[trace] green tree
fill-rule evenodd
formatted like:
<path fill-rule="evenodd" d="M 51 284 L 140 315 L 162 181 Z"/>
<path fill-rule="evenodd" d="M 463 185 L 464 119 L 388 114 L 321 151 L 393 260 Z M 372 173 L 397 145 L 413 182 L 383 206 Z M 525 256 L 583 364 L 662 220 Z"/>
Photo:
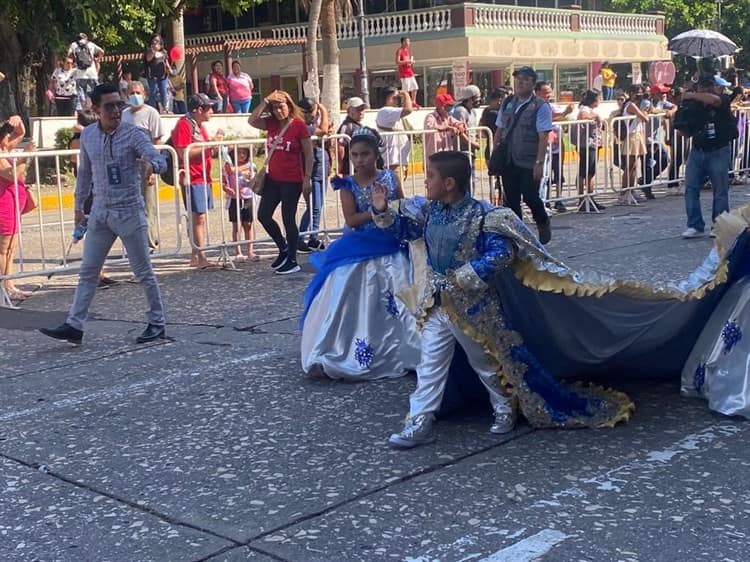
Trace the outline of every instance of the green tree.
<path fill-rule="evenodd" d="M 0 116 L 17 113 L 27 118 L 31 109 L 43 107 L 45 90 L 49 76 L 54 68 L 56 56 L 65 52 L 78 33 L 85 32 L 107 52 L 140 50 L 151 33 L 159 32 L 185 8 L 196 4 L 198 0 L 163 0 L 102 2 L 98 0 L 1 0 L 0 5 L 0 36 L 3 46 L 0 50 L 0 70 L 8 76 L 0 85 Z M 264 0 L 218 0 L 222 9 L 237 16 Z"/>

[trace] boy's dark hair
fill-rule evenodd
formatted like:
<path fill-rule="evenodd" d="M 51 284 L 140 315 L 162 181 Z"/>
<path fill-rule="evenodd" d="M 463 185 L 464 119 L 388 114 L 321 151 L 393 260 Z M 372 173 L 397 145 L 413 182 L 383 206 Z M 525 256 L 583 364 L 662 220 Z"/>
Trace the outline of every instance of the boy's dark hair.
<path fill-rule="evenodd" d="M 546 81 L 539 81 L 535 83 L 534 90 L 535 93 L 540 91 L 543 87 L 550 85 L 550 83 Z"/>
<path fill-rule="evenodd" d="M 90 97 L 93 105 L 99 106 L 103 95 L 113 93 L 119 94 L 119 89 L 115 85 L 108 83 L 103 83 L 96 86 L 93 90 Z"/>
<path fill-rule="evenodd" d="M 596 90 L 592 90 L 590 89 L 585 91 L 583 95 L 579 104 L 580 105 L 590 106 L 593 103 L 598 100 L 599 96 L 599 92 Z"/>
<path fill-rule="evenodd" d="M 502 99 L 506 97 L 507 97 L 508 93 L 507 89 L 503 87 L 492 90 L 488 97 L 488 101 L 491 100 Z"/>
<path fill-rule="evenodd" d="M 430 164 L 434 166 L 440 176 L 443 178 L 449 177 L 455 179 L 457 185 L 461 191 L 465 193 L 469 191 L 470 187 L 472 172 L 471 163 L 467 154 L 459 151 L 441 151 L 430 155 L 429 160 Z"/>
<path fill-rule="evenodd" d="M 77 112 L 77 123 L 83 127 L 90 125 L 98 121 L 98 115 L 93 111 L 89 109 L 85 109 Z"/>

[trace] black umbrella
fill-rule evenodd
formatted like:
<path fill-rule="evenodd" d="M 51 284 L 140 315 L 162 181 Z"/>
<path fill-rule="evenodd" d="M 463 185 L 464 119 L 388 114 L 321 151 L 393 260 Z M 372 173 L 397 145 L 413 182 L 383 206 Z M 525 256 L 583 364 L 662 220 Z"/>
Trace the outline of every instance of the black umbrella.
<path fill-rule="evenodd" d="M 731 40 L 723 34 L 711 30 L 699 29 L 695 29 L 680 34 L 671 39 L 668 45 L 668 49 L 673 52 L 684 55 L 703 58 L 708 57 L 717 57 L 731 55 L 735 53 L 739 50 L 738 46 Z"/>

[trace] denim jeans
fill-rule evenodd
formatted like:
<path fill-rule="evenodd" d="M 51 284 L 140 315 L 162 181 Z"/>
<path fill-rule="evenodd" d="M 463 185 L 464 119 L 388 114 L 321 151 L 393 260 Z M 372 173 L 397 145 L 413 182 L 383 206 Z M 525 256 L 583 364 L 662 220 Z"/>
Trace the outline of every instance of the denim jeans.
<path fill-rule="evenodd" d="M 320 219 L 323 202 L 323 181 L 319 179 L 312 179 L 312 191 L 309 197 L 305 197 L 306 209 L 300 221 L 299 232 L 306 232 L 308 229 L 312 231 L 318 231 L 320 224 Z M 317 234 L 311 234 L 309 240 L 317 240 Z M 311 206 L 312 208 L 312 224 L 310 224 Z"/>
<path fill-rule="evenodd" d="M 148 323 L 160 326 L 165 326 L 164 311 L 158 283 L 151 266 L 148 243 L 148 226 L 142 210 L 135 208 L 111 209 L 100 209 L 94 208 L 88 220 L 88 230 L 84 241 L 83 258 L 79 274 L 79 281 L 71 308 L 66 322 L 76 329 L 83 330 L 89 307 L 94 297 L 99 280 L 99 274 L 110 250 L 118 236 L 125 247 L 132 271 L 144 290 L 148 305 L 146 316 Z"/>
<path fill-rule="evenodd" d="M 252 99 L 248 98 L 243 100 L 229 100 L 235 113 L 249 113 L 250 108 Z"/>
<path fill-rule="evenodd" d="M 729 168 L 731 155 L 731 145 L 712 151 L 705 151 L 693 145 L 687 160 L 685 180 L 685 199 L 687 218 L 687 227 L 696 229 L 701 232 L 705 230 L 705 225 L 702 215 L 700 201 L 700 191 L 706 177 L 710 179 L 713 191 L 712 220 L 723 212 L 729 210 L 729 178 L 727 172 Z"/>
<path fill-rule="evenodd" d="M 614 91 L 614 87 L 602 86 L 602 98 L 604 101 L 608 101 L 613 99 Z"/>
<path fill-rule="evenodd" d="M 159 109 L 157 101 L 157 89 L 159 94 L 162 105 L 166 111 L 167 107 L 167 99 L 168 79 L 164 78 L 165 79 L 148 79 L 149 95 L 148 104 L 158 110 Z"/>

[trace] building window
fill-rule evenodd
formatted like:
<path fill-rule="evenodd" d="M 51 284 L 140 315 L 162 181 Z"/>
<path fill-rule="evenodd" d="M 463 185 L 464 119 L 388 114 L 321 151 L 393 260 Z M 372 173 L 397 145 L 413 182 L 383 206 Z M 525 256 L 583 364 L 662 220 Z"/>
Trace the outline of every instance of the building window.
<path fill-rule="evenodd" d="M 558 70 L 559 82 L 557 97 L 558 102 L 572 102 L 580 100 L 583 93 L 588 87 L 588 68 L 585 64 L 581 66 L 559 66 Z"/>

